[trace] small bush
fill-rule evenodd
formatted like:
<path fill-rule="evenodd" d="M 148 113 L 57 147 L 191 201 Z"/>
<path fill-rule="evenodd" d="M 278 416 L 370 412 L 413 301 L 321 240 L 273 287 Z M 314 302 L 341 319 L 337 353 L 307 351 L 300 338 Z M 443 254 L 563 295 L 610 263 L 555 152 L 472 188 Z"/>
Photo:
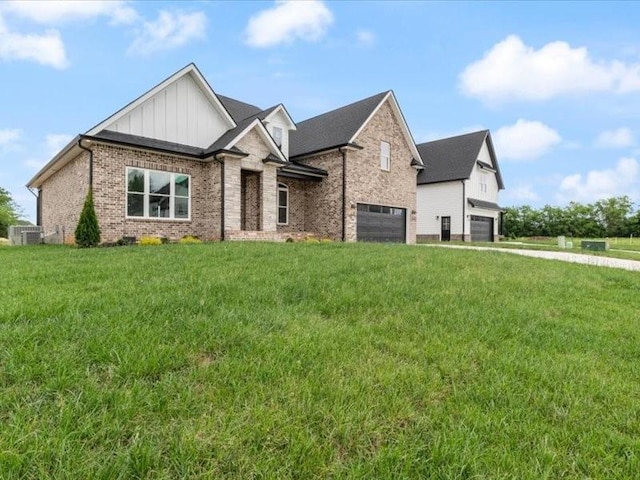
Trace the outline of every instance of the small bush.
<path fill-rule="evenodd" d="M 180 245 L 181 244 L 201 244 L 202 242 L 198 237 L 190 235 L 187 235 L 183 237 L 179 240 Z"/>
<path fill-rule="evenodd" d="M 320 242 L 317 238 L 313 237 L 309 237 L 304 240 L 304 243 L 312 243 L 317 244 L 315 243 L 320 243 Z"/>
<path fill-rule="evenodd" d="M 9 240 L 6 238 L 4 238 L 0 237 L 0 246 L 8 246 L 9 244 Z"/>
<path fill-rule="evenodd" d="M 122 237 L 116 241 L 115 244 L 117 246 L 122 246 L 135 245 L 136 243 L 135 237 Z"/>
<path fill-rule="evenodd" d="M 320 240 L 320 243 L 326 244 L 329 243 L 333 243 L 333 240 L 329 238 L 324 238 Z"/>
<path fill-rule="evenodd" d="M 75 241 L 78 246 L 83 248 L 94 247 L 100 243 L 100 230 L 97 217 L 94 206 L 92 189 L 90 187 L 75 231 Z"/>
<path fill-rule="evenodd" d="M 138 244 L 142 246 L 149 246 L 160 245 L 163 243 L 161 238 L 156 236 L 142 236 L 139 241 Z"/>

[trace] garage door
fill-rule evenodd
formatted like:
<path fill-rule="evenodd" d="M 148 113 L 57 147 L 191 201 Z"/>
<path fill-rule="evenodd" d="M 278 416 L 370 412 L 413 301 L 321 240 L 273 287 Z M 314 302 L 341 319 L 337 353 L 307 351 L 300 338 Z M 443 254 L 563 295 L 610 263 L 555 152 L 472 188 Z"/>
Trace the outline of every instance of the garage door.
<path fill-rule="evenodd" d="M 488 242 L 493 242 L 494 219 L 490 217 L 475 216 L 471 216 L 471 241 Z"/>
<path fill-rule="evenodd" d="M 358 204 L 357 209 L 357 241 L 382 242 L 397 242 L 404 243 L 406 238 L 405 230 L 406 228 L 406 210 L 404 209 L 385 206 L 366 204 Z"/>

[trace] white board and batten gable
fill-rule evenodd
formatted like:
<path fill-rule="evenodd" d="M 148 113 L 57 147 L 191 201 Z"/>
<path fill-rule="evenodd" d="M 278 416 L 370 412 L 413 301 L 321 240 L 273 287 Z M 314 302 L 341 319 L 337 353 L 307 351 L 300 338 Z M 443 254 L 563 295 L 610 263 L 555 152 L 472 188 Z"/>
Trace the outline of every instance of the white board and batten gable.
<path fill-rule="evenodd" d="M 467 184 L 467 188 L 466 193 L 468 198 L 484 200 L 494 203 L 498 203 L 498 197 L 499 187 L 495 169 L 487 143 L 486 138 L 477 157 L 478 161 L 473 168 Z M 480 162 L 494 168 L 484 168 Z"/>
<path fill-rule="evenodd" d="M 95 135 L 101 131 L 106 130 L 203 148 L 206 148 L 219 138 L 228 130 L 237 125 L 217 98 L 213 91 L 195 65 L 190 64 L 173 75 L 116 113 L 88 131 L 86 135 Z"/>

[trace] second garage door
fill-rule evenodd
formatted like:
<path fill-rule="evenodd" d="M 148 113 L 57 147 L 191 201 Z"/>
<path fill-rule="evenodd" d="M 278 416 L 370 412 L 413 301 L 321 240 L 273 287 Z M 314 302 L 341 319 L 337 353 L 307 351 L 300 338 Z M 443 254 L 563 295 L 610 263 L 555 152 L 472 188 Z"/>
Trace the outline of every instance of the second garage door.
<path fill-rule="evenodd" d="M 382 242 L 395 242 L 404 243 L 406 240 L 406 209 L 384 206 L 368 204 L 357 204 L 357 241 Z"/>
<path fill-rule="evenodd" d="M 471 241 L 488 242 L 493 242 L 494 219 L 490 217 L 476 216 L 471 216 Z"/>

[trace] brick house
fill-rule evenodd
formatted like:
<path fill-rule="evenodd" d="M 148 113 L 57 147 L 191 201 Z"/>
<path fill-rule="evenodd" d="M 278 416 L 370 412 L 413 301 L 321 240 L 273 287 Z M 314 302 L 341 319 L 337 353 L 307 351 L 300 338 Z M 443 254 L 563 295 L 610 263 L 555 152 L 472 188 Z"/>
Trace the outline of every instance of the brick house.
<path fill-rule="evenodd" d="M 498 205 L 498 193 L 504 186 L 490 133 L 487 129 L 471 133 L 420 144 L 416 145 L 428 167 L 420 172 L 417 179 L 417 202 L 418 206 L 417 233 L 417 240 L 432 240 L 494 241 L 501 235 L 501 222 L 503 209 Z"/>
<path fill-rule="evenodd" d="M 104 243 L 122 238 L 156 234 L 174 240 L 190 234 L 203 239 L 239 239 L 280 240 L 310 234 L 337 240 L 416 242 L 416 174 L 424 165 L 393 93 L 388 91 L 296 124 L 282 104 L 264 109 L 215 93 L 195 65 L 191 63 L 83 134 L 78 135 L 30 180 L 27 186 L 38 190 L 38 221 L 46 236 L 55 235 L 71 240 L 90 184 Z"/>

